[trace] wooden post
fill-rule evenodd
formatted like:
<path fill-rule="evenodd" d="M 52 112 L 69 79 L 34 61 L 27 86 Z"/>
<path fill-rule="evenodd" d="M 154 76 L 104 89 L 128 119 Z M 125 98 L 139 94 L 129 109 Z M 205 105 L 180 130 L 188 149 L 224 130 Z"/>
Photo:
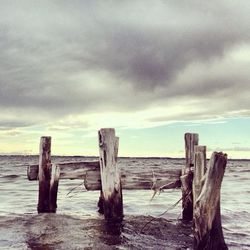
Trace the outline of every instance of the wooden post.
<path fill-rule="evenodd" d="M 105 129 L 101 129 L 98 131 L 99 137 L 100 166 L 101 175 L 102 191 L 102 204 L 100 204 L 103 208 L 104 216 L 107 221 L 122 221 L 123 217 L 123 204 L 121 183 L 119 170 L 116 164 L 117 163 L 118 145 L 118 139 L 115 135 L 115 130 L 111 128 L 107 128 Z"/>
<path fill-rule="evenodd" d="M 193 207 L 192 186 L 193 175 L 194 157 L 194 146 L 199 144 L 198 143 L 198 134 L 192 133 L 186 133 L 184 137 L 185 141 L 186 166 L 185 164 L 184 168 L 183 166 L 181 179 L 182 185 L 182 206 L 183 208 L 182 215 L 183 220 L 186 220 L 191 221 L 193 218 Z"/>
<path fill-rule="evenodd" d="M 206 171 L 206 146 L 194 146 L 194 168 L 193 187 L 193 204 L 195 205 L 196 200 L 200 193 L 203 185 L 203 178 Z"/>
<path fill-rule="evenodd" d="M 50 182 L 50 186 L 49 203 L 49 208 L 50 212 L 51 212 L 55 213 L 57 208 L 57 197 L 58 187 L 60 175 L 60 167 L 54 164 L 52 164 L 51 178 Z"/>
<path fill-rule="evenodd" d="M 228 249 L 225 243 L 221 224 L 220 203 L 220 193 L 221 185 L 227 161 L 227 155 L 220 152 L 221 153 L 214 152 L 211 157 L 207 171 L 205 175 L 205 181 L 200 194 L 196 201 L 194 211 L 194 249 L 199 250 L 205 249 L 212 250 L 221 250 Z"/>
<path fill-rule="evenodd" d="M 100 195 L 98 203 L 98 209 L 99 207 L 98 211 L 100 214 L 104 214 L 104 197 L 103 192 L 101 187 Z M 119 140 L 119 137 L 115 137 L 115 144 L 114 149 L 115 159 L 116 163 L 118 158 Z M 121 187 L 121 191 L 122 193 L 122 189 Z"/>
<path fill-rule="evenodd" d="M 51 170 L 51 137 L 41 137 L 40 144 L 39 166 L 39 172 L 38 176 L 39 180 L 39 189 L 38 204 L 37 209 L 38 213 L 50 212 L 50 208 L 49 203 L 50 203 L 49 198 L 50 190 Z"/>
<path fill-rule="evenodd" d="M 41 137 L 40 144 L 39 166 L 38 175 L 39 183 L 39 187 L 38 204 L 37 209 L 38 213 L 48 213 L 50 212 L 55 213 L 57 208 L 57 196 L 58 186 L 60 175 L 60 170 L 59 166 L 53 164 L 52 166 L 51 161 L 51 137 Z"/>

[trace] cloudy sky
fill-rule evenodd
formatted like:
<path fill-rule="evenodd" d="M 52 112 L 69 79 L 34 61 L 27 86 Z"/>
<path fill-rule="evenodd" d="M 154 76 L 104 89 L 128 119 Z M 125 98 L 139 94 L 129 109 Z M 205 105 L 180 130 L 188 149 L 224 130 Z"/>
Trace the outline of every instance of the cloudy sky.
<path fill-rule="evenodd" d="M 183 156 L 184 143 L 182 135 L 186 132 L 199 132 L 201 145 L 207 145 L 209 152 L 216 150 L 224 150 L 232 158 L 250 158 L 250 2 L 241 0 L 234 1 L 228 0 L 205 1 L 191 0 L 174 1 L 176 0 L 90 1 L 62 1 L 0 0 L 0 109 L 1 113 L 0 126 L 0 154 L 38 154 L 40 135 L 52 135 L 52 154 L 67 155 L 98 155 L 97 138 L 97 129 L 104 127 L 114 127 L 120 139 L 120 156 Z"/>

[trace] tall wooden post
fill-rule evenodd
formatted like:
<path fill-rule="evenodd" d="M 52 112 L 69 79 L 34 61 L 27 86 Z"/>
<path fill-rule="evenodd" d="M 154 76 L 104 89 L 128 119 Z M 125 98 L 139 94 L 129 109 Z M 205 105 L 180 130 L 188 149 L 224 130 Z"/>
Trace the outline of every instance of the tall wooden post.
<path fill-rule="evenodd" d="M 196 200 L 200 193 L 204 182 L 203 183 L 203 178 L 206 171 L 206 146 L 194 146 L 194 168 L 193 187 L 193 204 L 195 205 Z"/>
<path fill-rule="evenodd" d="M 227 161 L 227 155 L 221 153 L 214 152 L 211 157 L 207 171 L 205 175 L 205 181 L 200 194 L 196 201 L 194 209 L 194 249 L 199 250 L 207 249 L 208 250 L 224 250 L 228 249 L 225 243 L 221 224 L 220 203 L 220 193 L 221 185 L 224 174 Z"/>
<path fill-rule="evenodd" d="M 39 171 L 38 175 L 39 181 L 39 187 L 38 204 L 37 209 L 38 213 L 50 212 L 50 208 L 49 204 L 50 204 L 49 198 L 50 190 L 51 170 L 51 137 L 41 137 L 40 144 L 39 166 Z"/>
<path fill-rule="evenodd" d="M 41 137 L 40 144 L 39 167 L 38 173 L 39 185 L 38 204 L 37 209 L 38 213 L 55 213 L 57 208 L 57 196 L 58 186 L 60 175 L 60 170 L 59 166 L 53 164 L 52 166 L 51 161 L 51 137 Z"/>
<path fill-rule="evenodd" d="M 182 170 L 181 182 L 182 184 L 182 206 L 183 208 L 182 215 L 183 220 L 186 220 L 191 221 L 193 218 L 193 206 L 192 185 L 193 176 L 194 156 L 194 146 L 199 144 L 198 143 L 198 134 L 194 133 L 186 133 L 184 137 L 185 141 L 185 145 L 186 163 Z"/>
<path fill-rule="evenodd" d="M 100 167 L 102 187 L 102 197 L 103 197 L 101 206 L 103 206 L 103 210 L 104 214 L 106 220 L 111 221 L 121 221 L 123 218 L 123 205 L 122 190 L 120 178 L 120 173 L 116 163 L 117 163 L 118 145 L 119 140 L 115 135 L 115 130 L 112 128 L 107 128 L 105 129 L 101 129 L 98 131 L 99 137 Z"/>

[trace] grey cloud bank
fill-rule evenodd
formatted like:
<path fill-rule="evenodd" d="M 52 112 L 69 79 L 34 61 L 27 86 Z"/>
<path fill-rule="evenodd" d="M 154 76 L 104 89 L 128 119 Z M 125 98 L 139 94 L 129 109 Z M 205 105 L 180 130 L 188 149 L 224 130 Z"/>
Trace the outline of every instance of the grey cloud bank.
<path fill-rule="evenodd" d="M 250 3 L 246 1 L 212 1 L 204 3 L 199 1 L 121 1 L 59 1 L 13 1 L 1 1 L 0 17 L 0 105 L 5 121 L 2 126 L 17 127 L 42 122 L 37 113 L 43 114 L 44 122 L 50 119 L 60 119 L 69 115 L 108 111 L 127 112 L 146 109 L 153 106 L 163 106 L 169 103 L 182 101 L 184 107 L 189 99 L 195 100 L 204 108 L 208 119 L 216 115 L 227 116 L 232 110 L 239 114 L 250 115 L 249 98 L 249 60 L 230 61 L 230 53 L 243 45 L 249 59 L 250 47 Z M 15 122 L 16 116 L 23 112 L 27 113 L 24 118 L 20 117 L 20 124 Z M 199 119 L 199 112 L 193 111 L 195 119 Z M 184 114 L 180 113 L 175 119 L 183 119 Z M 156 116 L 155 120 L 163 119 L 168 120 L 172 117 L 160 118 Z"/>

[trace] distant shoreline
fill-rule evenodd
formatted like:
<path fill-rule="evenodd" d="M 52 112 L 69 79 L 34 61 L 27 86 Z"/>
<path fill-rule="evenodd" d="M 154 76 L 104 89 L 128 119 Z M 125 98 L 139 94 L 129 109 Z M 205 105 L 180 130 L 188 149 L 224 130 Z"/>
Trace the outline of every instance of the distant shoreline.
<path fill-rule="evenodd" d="M 151 156 L 146 157 L 140 156 L 120 156 L 117 158 L 126 159 L 161 159 L 178 160 L 185 160 L 185 157 L 163 157 L 159 156 L 159 157 L 154 156 L 150 157 Z M 95 159 L 99 157 L 100 156 L 91 156 L 73 155 L 53 155 L 52 158 L 56 157 L 67 158 L 91 158 Z M 39 157 L 39 155 L 35 154 L 36 155 L 14 154 L 0 154 L 0 157 Z M 249 159 L 243 158 L 229 158 L 228 161 L 250 161 L 250 157 Z M 209 158 L 206 159 L 209 160 Z"/>

